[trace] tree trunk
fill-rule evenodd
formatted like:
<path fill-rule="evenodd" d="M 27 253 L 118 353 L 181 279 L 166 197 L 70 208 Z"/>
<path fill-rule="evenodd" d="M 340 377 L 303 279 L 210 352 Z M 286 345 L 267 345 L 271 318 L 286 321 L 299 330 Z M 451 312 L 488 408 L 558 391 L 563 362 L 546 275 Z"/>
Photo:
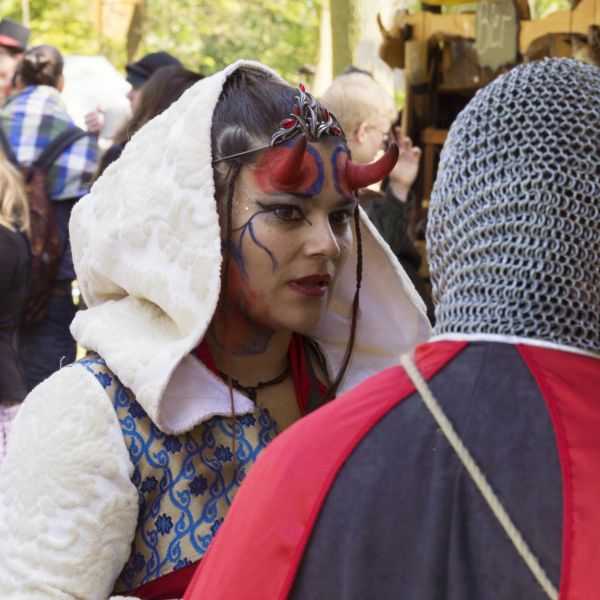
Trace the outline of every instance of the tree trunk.
<path fill-rule="evenodd" d="M 336 76 L 342 71 L 353 64 L 353 55 L 356 44 L 357 33 L 361 25 L 357 21 L 357 16 L 355 9 L 356 2 L 361 0 L 331 0 L 331 22 L 333 53 L 333 75 Z"/>
<path fill-rule="evenodd" d="M 322 95 L 332 81 L 333 71 L 332 52 L 333 54 L 332 39 L 331 8 L 330 0 L 322 0 L 321 2 L 319 51 L 315 77 L 313 84 L 313 91 L 316 96 Z"/>
<path fill-rule="evenodd" d="M 390 2 L 386 0 L 331 0 L 332 37 L 333 41 L 333 67 L 334 77 L 351 65 L 364 69 L 372 73 L 379 82 L 391 92 L 393 88 L 391 69 L 379 58 L 379 48 L 382 42 L 381 35 L 377 22 L 377 15 L 381 14 L 384 21 L 391 17 Z"/>
<path fill-rule="evenodd" d="M 145 13 L 146 11 L 145 0 L 141 0 L 135 7 L 127 34 L 126 46 L 127 56 L 127 62 L 129 63 L 133 61 L 137 53 L 140 44 L 144 38 L 146 23 Z"/>

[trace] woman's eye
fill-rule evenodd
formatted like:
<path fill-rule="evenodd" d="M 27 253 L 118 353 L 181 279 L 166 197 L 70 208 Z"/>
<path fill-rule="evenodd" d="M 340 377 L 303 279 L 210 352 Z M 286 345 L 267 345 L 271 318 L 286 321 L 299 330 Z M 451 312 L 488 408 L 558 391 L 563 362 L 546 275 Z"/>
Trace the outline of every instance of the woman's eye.
<path fill-rule="evenodd" d="M 275 206 L 269 209 L 269 213 L 270 212 L 275 215 L 282 220 L 287 221 L 296 221 L 304 219 L 304 215 L 302 211 L 297 207 L 292 205 L 278 205 L 280 206 Z"/>
<path fill-rule="evenodd" d="M 332 226 L 344 226 L 348 224 L 352 215 L 352 212 L 348 210 L 340 210 L 342 211 L 337 211 L 330 214 L 329 219 Z"/>

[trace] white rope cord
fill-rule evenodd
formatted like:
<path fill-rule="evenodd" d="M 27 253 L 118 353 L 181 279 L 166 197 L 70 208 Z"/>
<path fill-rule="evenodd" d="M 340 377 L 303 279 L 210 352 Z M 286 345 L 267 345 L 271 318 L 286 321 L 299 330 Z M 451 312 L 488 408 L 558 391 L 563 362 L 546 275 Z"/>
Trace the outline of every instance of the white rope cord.
<path fill-rule="evenodd" d="M 483 473 L 458 435 L 420 373 L 410 354 L 406 354 L 401 357 L 400 361 L 412 381 L 425 404 L 458 456 L 495 516 L 522 558 L 548 597 L 554 600 L 558 600 L 558 592 L 549 579 L 535 556 L 530 549 L 486 479 Z"/>

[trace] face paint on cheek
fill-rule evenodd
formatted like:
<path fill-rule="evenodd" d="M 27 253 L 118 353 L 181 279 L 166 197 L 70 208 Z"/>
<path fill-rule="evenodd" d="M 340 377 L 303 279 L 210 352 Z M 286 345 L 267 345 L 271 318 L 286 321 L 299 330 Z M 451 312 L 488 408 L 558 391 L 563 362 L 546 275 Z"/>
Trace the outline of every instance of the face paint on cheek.
<path fill-rule="evenodd" d="M 260 242 L 255 233 L 253 222 L 254 218 L 263 213 L 261 211 L 257 211 L 239 228 L 235 230 L 240 232 L 240 236 L 238 244 L 232 243 L 232 255 L 241 267 L 243 273 L 247 278 L 247 275 L 243 253 L 243 242 L 247 232 L 254 243 L 257 246 L 267 254 L 270 258 L 273 270 L 275 270 L 278 265 L 277 261 L 271 251 L 267 246 Z"/>
<path fill-rule="evenodd" d="M 221 243 L 221 248 L 223 253 L 229 249 L 231 253 L 231 257 L 240 273 L 245 277 L 247 277 L 244 261 L 240 246 L 234 242 L 228 243 L 223 239 Z"/>
<path fill-rule="evenodd" d="M 228 349 L 235 355 L 239 356 L 260 354 L 265 351 L 274 332 L 272 328 L 260 324 L 250 313 L 251 306 L 254 314 L 261 314 L 266 311 L 267 305 L 263 296 L 251 287 L 249 280 L 237 269 L 237 264 L 233 263 L 230 268 L 228 279 L 228 296 L 225 300 L 227 307 L 225 311 Z"/>
<path fill-rule="evenodd" d="M 289 158 L 294 140 L 267 150 L 262 156 L 260 162 L 254 167 L 253 172 L 255 181 L 260 190 L 264 193 L 289 191 L 312 196 L 318 195 L 322 191 L 324 176 L 324 167 L 322 159 L 318 151 L 309 145 L 304 153 L 301 165 L 298 165 L 297 175 L 291 183 L 283 183 L 277 180 L 273 172 L 273 167 Z"/>

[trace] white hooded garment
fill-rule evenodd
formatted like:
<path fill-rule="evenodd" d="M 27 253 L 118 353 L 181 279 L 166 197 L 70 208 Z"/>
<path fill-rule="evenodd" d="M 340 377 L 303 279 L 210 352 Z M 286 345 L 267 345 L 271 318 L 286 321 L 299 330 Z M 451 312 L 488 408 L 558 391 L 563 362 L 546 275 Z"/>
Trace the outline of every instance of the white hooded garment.
<path fill-rule="evenodd" d="M 75 270 L 87 309 L 78 313 L 71 327 L 74 336 L 83 347 L 98 352 L 163 433 L 180 434 L 216 415 L 231 416 L 229 389 L 190 353 L 202 339 L 213 316 L 220 292 L 221 244 L 213 178 L 211 144 L 212 115 L 226 78 L 242 64 L 276 75 L 262 65 L 241 61 L 194 85 L 166 111 L 143 127 L 128 143 L 120 159 L 111 165 L 73 211 L 70 229 Z M 129 554 L 137 517 L 137 491 L 130 479 L 133 469 L 111 401 L 91 373 L 77 363 L 57 372 L 28 395 L 14 423 L 7 456 L 0 470 L 0 584 L 3 599 L 64 598 L 106 599 Z M 382 369 L 396 364 L 401 354 L 428 338 L 430 331 L 423 304 L 397 260 L 366 217 L 361 213 L 364 265 L 355 348 L 340 394 Z M 356 253 L 342 270 L 327 315 L 311 335 L 319 343 L 333 376 L 338 371 L 348 340 L 355 285 Z M 235 414 L 251 413 L 255 404 L 234 390 Z"/>

